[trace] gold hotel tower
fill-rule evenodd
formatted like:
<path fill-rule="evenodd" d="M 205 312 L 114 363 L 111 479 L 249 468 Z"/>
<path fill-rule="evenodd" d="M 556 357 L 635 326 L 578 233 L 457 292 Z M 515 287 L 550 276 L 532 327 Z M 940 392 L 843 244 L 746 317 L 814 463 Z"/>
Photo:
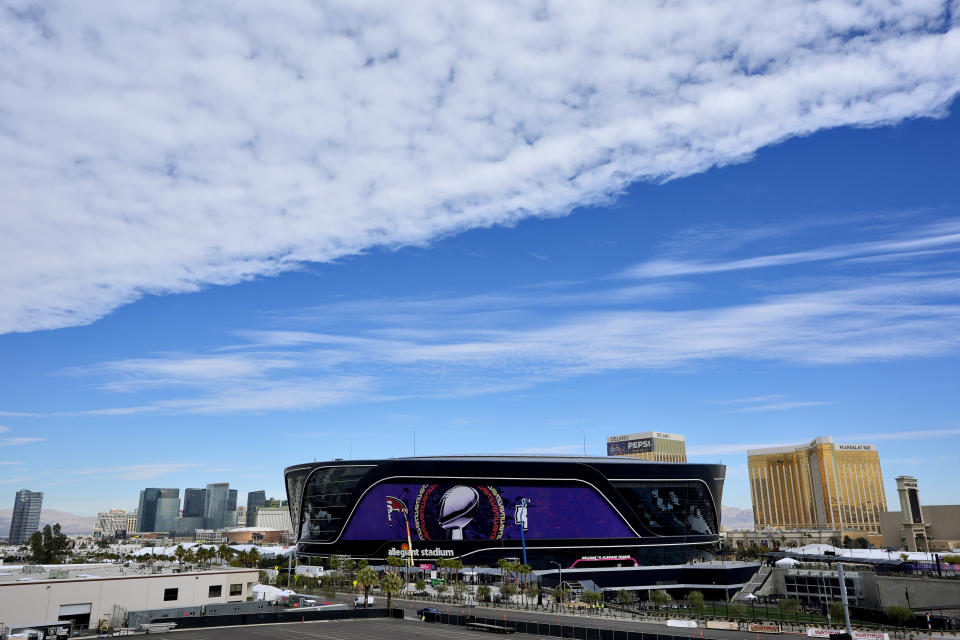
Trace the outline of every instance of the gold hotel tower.
<path fill-rule="evenodd" d="M 748 450 L 748 466 L 755 525 L 758 530 L 765 528 L 784 529 L 821 529 L 878 532 L 880 527 L 880 513 L 887 511 L 878 452 L 874 444 L 834 444 L 832 437 L 818 437 L 806 445 Z"/>

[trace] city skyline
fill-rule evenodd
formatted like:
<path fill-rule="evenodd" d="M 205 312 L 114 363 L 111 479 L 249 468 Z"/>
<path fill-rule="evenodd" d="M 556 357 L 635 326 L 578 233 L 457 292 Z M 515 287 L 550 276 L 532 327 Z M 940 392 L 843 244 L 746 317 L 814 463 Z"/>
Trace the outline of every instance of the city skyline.
<path fill-rule="evenodd" d="M 172 7 L 62 5 L 0 15 L 0 34 L 12 53 L 0 59 L 0 178 L 5 196 L 0 237 L 0 491 L 29 487 L 45 492 L 45 507 L 89 515 L 111 507 L 134 508 L 142 487 L 199 487 L 231 477 L 240 497 L 257 490 L 284 497 L 283 468 L 301 461 L 455 454 L 606 454 L 606 436 L 651 431 L 684 434 L 688 461 L 727 464 L 724 505 L 750 508 L 746 450 L 810 441 L 817 436 L 876 444 L 888 497 L 898 475 L 918 477 L 927 504 L 955 504 L 955 450 L 960 441 L 955 373 L 960 367 L 960 56 L 958 15 L 946 2 L 851 4 L 844 11 L 787 0 L 759 11 L 724 2 L 699 9 L 612 4 L 586 13 L 562 4 L 543 11 L 506 4 L 432 12 L 398 6 L 344 7 L 334 20 L 318 5 L 265 14 L 258 7 L 195 7 L 187 34 Z"/>

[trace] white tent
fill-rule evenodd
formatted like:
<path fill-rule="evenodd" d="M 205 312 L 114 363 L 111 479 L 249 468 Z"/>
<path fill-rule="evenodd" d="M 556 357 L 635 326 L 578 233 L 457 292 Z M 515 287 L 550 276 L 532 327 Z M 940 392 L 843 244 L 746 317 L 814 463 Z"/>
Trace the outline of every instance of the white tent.
<path fill-rule="evenodd" d="M 281 589 L 268 585 L 257 584 L 252 587 L 254 600 L 263 601 L 272 601 L 274 602 L 278 600 L 283 592 Z"/>
<path fill-rule="evenodd" d="M 793 558 L 788 557 L 784 557 L 776 561 L 775 565 L 779 567 L 791 567 L 799 564 L 799 561 Z"/>

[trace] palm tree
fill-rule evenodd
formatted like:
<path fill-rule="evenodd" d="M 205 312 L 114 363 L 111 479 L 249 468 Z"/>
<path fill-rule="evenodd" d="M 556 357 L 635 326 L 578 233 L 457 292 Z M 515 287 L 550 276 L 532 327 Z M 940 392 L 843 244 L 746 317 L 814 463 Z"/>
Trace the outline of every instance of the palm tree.
<path fill-rule="evenodd" d="M 394 556 L 389 556 L 387 559 L 387 563 L 394 571 L 395 574 L 404 563 L 398 557 Z"/>
<path fill-rule="evenodd" d="M 221 544 L 216 551 L 216 556 L 221 560 L 221 564 L 225 564 L 234 554 L 234 550 L 225 544 Z"/>
<path fill-rule="evenodd" d="M 497 562 L 497 566 L 500 570 L 501 582 L 501 590 L 505 584 L 505 570 L 509 569 L 511 563 L 504 558 L 500 558 Z"/>
<path fill-rule="evenodd" d="M 524 589 L 528 589 L 530 581 L 529 578 L 532 571 L 532 566 L 525 564 L 518 564 L 517 569 L 520 575 L 523 579 Z"/>
<path fill-rule="evenodd" d="M 363 587 L 364 601 L 364 606 L 366 606 L 370 587 L 375 586 L 379 579 L 377 573 L 367 565 L 358 571 L 356 578 L 359 585 Z"/>
<path fill-rule="evenodd" d="M 178 562 L 182 562 L 186 553 L 186 551 L 183 546 L 178 544 L 173 553 L 174 557 L 176 558 Z"/>
<path fill-rule="evenodd" d="M 386 574 L 380 581 L 381 590 L 387 593 L 387 605 L 388 609 L 391 608 L 392 598 L 392 594 L 400 591 L 402 587 L 402 582 L 397 574 Z"/>

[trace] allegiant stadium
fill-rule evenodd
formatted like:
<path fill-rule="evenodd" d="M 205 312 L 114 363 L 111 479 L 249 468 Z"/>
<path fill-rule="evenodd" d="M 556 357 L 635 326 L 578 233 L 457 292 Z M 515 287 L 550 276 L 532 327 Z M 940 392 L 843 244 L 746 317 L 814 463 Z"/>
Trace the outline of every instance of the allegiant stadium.
<path fill-rule="evenodd" d="M 620 457 L 453 456 L 317 462 L 285 468 L 286 487 L 300 555 L 361 557 L 375 563 L 395 556 L 412 563 L 428 563 L 454 557 L 471 566 L 494 566 L 500 558 L 524 558 L 533 569 L 680 565 L 710 559 L 719 539 L 719 509 L 725 472 L 724 465 L 652 462 Z"/>

